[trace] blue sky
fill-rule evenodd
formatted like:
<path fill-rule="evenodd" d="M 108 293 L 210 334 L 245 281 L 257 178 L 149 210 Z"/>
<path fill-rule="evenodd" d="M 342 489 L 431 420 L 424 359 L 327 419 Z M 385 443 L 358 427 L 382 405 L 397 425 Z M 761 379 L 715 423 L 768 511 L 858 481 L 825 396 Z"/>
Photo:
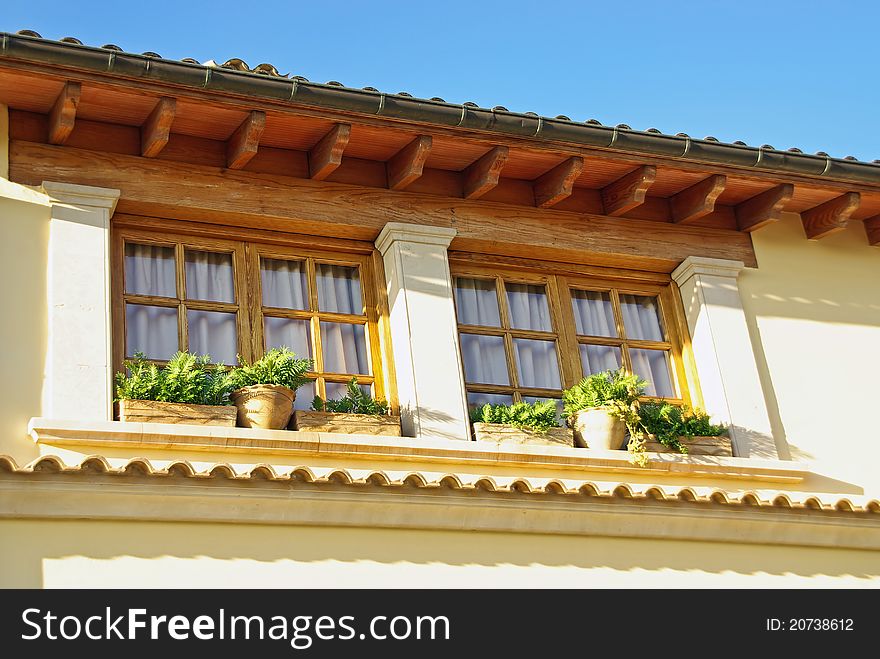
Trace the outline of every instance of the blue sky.
<path fill-rule="evenodd" d="M 116 44 L 131 52 L 154 51 L 167 58 L 193 57 L 201 61 L 240 57 L 252 66 L 269 61 L 282 71 L 322 82 L 337 80 L 342 84 L 478 104 L 583 120 L 595 118 L 606 124 L 625 123 L 639 130 L 654 127 L 665 132 L 748 142 L 870 160 L 880 157 L 880 133 L 877 122 L 880 105 L 880 2 L 838 0 L 699 2 L 486 2 L 451 0 L 436 2 L 303 2 L 266 0 L 237 3 L 151 0 L 142 2 L 4 0 L 0 18 L 0 31 L 32 29 L 51 39 L 72 35 L 89 45 Z"/>

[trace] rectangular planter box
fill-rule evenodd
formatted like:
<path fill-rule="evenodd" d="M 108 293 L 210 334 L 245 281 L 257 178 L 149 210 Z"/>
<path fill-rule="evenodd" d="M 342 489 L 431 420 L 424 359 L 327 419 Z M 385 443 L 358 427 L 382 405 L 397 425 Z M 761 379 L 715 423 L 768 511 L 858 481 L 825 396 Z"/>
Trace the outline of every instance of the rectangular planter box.
<path fill-rule="evenodd" d="M 697 437 L 684 437 L 680 438 L 680 442 L 688 448 L 689 455 L 700 455 L 733 457 L 731 440 L 728 436 L 705 437 L 699 436 Z M 677 451 L 658 442 L 649 440 L 646 443 L 646 450 L 650 452 L 671 453 L 677 453 Z"/>
<path fill-rule="evenodd" d="M 503 424 L 473 423 L 476 441 L 500 443 L 531 444 L 574 447 L 573 433 L 571 429 L 562 427 L 552 428 L 545 432 Z"/>
<path fill-rule="evenodd" d="M 175 424 L 186 424 L 235 427 L 236 421 L 236 408 L 232 406 L 215 406 L 140 400 L 121 400 L 119 404 L 119 420 L 125 422 L 145 422 Z"/>
<path fill-rule="evenodd" d="M 372 435 L 401 436 L 400 418 L 395 416 L 383 416 L 315 411 L 306 411 L 296 410 L 293 415 L 293 429 L 300 431 Z"/>

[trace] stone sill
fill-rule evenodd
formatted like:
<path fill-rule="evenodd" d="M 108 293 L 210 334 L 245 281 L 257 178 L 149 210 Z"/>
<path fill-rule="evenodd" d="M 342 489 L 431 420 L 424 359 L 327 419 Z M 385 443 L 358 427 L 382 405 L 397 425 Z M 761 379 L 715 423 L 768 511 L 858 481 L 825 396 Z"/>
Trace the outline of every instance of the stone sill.
<path fill-rule="evenodd" d="M 231 460 L 235 455 L 270 456 L 287 461 L 328 457 L 358 461 L 377 460 L 404 463 L 423 463 L 471 468 L 475 466 L 529 469 L 575 470 L 613 474 L 630 474 L 645 478 L 668 476 L 692 478 L 728 479 L 793 484 L 801 482 L 811 473 L 805 464 L 789 461 L 650 453 L 648 466 L 643 468 L 630 464 L 627 451 L 606 451 L 566 447 L 504 444 L 430 438 L 418 439 L 412 438 L 186 425 L 181 424 L 127 423 L 115 421 L 83 421 L 34 418 L 29 421 L 29 433 L 38 446 L 61 447 L 89 454 L 100 454 L 105 448 L 126 449 L 134 458 L 146 451 L 172 451 L 181 453 L 181 459 L 198 459 L 198 453 L 229 453 Z"/>

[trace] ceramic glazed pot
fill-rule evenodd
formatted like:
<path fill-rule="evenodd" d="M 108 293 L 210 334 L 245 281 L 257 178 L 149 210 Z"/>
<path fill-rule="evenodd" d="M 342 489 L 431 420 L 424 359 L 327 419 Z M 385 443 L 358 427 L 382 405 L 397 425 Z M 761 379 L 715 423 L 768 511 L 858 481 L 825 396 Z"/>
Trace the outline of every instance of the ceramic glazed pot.
<path fill-rule="evenodd" d="M 237 408 L 237 425 L 241 427 L 269 429 L 285 429 L 293 412 L 293 404 L 295 397 L 295 391 L 286 387 L 277 385 L 253 385 L 233 391 L 230 395 L 230 399 Z"/>
<path fill-rule="evenodd" d="M 585 448 L 608 450 L 616 450 L 624 448 L 624 444 L 626 433 L 626 425 L 621 419 L 608 413 L 608 408 L 602 407 L 579 411 L 574 418 L 574 440 L 576 445 Z"/>

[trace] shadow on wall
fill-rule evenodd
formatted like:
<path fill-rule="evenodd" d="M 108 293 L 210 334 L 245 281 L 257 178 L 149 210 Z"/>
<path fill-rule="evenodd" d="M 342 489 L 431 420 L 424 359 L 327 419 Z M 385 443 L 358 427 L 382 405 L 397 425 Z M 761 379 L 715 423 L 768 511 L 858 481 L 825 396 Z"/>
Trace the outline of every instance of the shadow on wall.
<path fill-rule="evenodd" d="M 209 524 L 66 521 L 5 521 L 0 553 L 3 586 L 31 587 L 76 586 L 128 587 L 137 585 L 285 587 L 472 587 L 476 584 L 504 587 L 583 587 L 607 585 L 685 587 L 710 587 L 714 585 L 797 585 L 796 576 L 813 585 L 824 579 L 830 586 L 845 578 L 847 585 L 876 583 L 880 571 L 875 552 L 784 546 L 476 532 Z"/>

